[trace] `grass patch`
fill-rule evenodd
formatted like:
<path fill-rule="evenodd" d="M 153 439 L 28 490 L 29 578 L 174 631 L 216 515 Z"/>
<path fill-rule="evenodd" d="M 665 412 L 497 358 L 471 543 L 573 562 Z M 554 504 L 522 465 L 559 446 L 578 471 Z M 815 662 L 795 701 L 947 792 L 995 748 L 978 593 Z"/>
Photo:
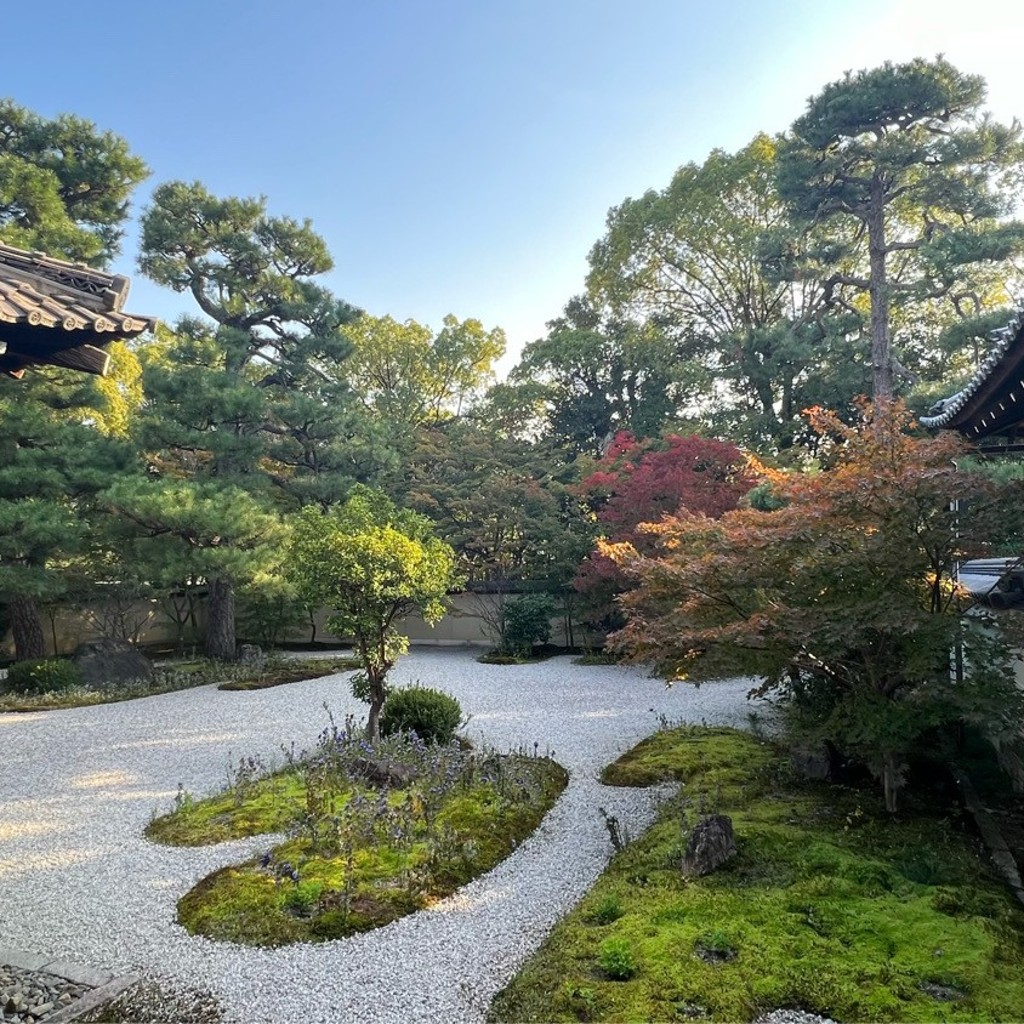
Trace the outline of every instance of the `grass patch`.
<path fill-rule="evenodd" d="M 388 738 L 369 751 L 350 728 L 326 731 L 313 754 L 292 760 L 283 770 L 256 778 L 257 764 L 243 758 L 232 786 L 222 794 L 199 801 L 180 791 L 174 812 L 152 821 L 146 834 L 155 841 L 180 845 L 200 845 L 271 832 L 287 833 L 288 838 L 259 857 L 208 875 L 178 902 L 178 921 L 191 933 L 250 945 L 276 946 L 299 941 L 321 942 L 374 928 L 432 904 L 498 863 L 532 832 L 567 783 L 567 773 L 553 761 L 521 752 L 503 755 L 467 751 L 458 741 L 446 746 L 427 746 L 410 734 Z M 365 783 L 365 758 L 392 766 L 401 776 L 401 784 L 379 790 Z"/>
<path fill-rule="evenodd" d="M 1024 998 L 1024 916 L 983 863 L 973 840 L 950 818 L 918 806 L 912 816 L 890 819 L 873 793 L 794 779 L 784 755 L 740 731 L 683 727 L 654 735 L 606 770 L 607 779 L 621 785 L 681 778 L 685 784 L 679 798 L 666 804 L 651 830 L 615 857 L 597 884 L 492 1004 L 490 1021 L 678 1020 L 747 1021 L 778 1007 L 796 1008 L 847 1021 L 1001 1021 L 1019 1018 Z M 731 815 L 740 851 L 723 869 L 701 879 L 684 878 L 678 869 L 687 831 L 701 809 Z"/>
<path fill-rule="evenodd" d="M 98 705 L 142 698 L 215 683 L 223 690 L 252 690 L 301 681 L 357 668 L 358 660 L 349 657 L 300 660 L 271 659 L 261 668 L 201 659 L 158 666 L 151 681 L 129 682 L 108 688 L 79 686 L 59 691 L 38 694 L 2 693 L 3 683 L 0 679 L 0 712 L 32 712 Z"/>

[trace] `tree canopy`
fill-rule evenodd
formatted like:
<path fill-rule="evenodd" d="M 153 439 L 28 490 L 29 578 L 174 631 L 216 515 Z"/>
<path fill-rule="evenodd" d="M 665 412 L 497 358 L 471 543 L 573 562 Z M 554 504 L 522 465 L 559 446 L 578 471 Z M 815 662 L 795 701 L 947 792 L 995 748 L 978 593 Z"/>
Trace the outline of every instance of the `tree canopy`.
<path fill-rule="evenodd" d="M 128 142 L 111 132 L 98 130 L 93 123 L 70 114 L 48 120 L 6 99 L 0 99 L 0 235 L 7 244 L 76 261 L 102 266 L 119 252 L 132 191 L 149 175 L 145 162 L 130 152 Z"/>
<path fill-rule="evenodd" d="M 986 86 L 980 76 L 964 74 L 940 56 L 846 74 L 809 101 L 806 112 L 794 122 L 779 157 L 779 192 L 799 222 L 832 227 L 819 247 L 793 265 L 801 280 L 814 270 L 834 304 L 856 309 L 856 295 L 866 295 L 869 304 L 873 395 L 882 400 L 894 394 L 895 378 L 910 376 L 899 359 L 899 338 L 893 337 L 893 319 L 900 308 L 945 299 L 962 315 L 983 313 L 992 303 L 984 288 L 984 270 L 1007 261 L 1024 249 L 1024 223 L 1008 220 L 1024 171 L 1020 124 L 1000 125 L 982 112 Z M 868 250 L 850 267 L 850 257 L 863 240 Z"/>
<path fill-rule="evenodd" d="M 634 658 L 655 662 L 667 678 L 703 680 L 737 673 L 761 677 L 760 694 L 778 694 L 810 734 L 862 759 L 884 783 L 887 807 L 894 809 L 911 748 L 933 727 L 966 719 L 997 736 L 1015 730 L 1023 700 L 1014 683 L 1005 643 L 980 617 L 962 615 L 968 602 L 956 582 L 957 563 L 983 547 L 984 536 L 969 536 L 949 497 L 983 497 L 977 479 L 955 468 L 964 446 L 952 436 L 921 440 L 908 435 L 909 417 L 898 404 L 864 409 L 863 423 L 848 428 L 834 414 L 813 411 L 811 425 L 834 446 L 822 473 L 768 473 L 781 507 L 769 512 L 741 507 L 715 520 L 688 510 L 643 528 L 657 540 L 657 553 L 643 554 L 629 542 L 601 547 L 638 585 L 621 598 L 628 621 L 613 643 Z M 954 679 L 950 658 L 958 642 L 967 647 L 963 679 Z"/>
<path fill-rule="evenodd" d="M 431 625 L 442 617 L 448 592 L 460 584 L 452 548 L 432 535 L 431 521 L 413 512 L 398 509 L 383 492 L 357 486 L 347 501 L 326 512 L 310 507 L 298 513 L 290 546 L 292 576 L 302 598 L 309 606 L 330 608 L 329 628 L 338 636 L 352 639 L 365 672 L 354 686 L 370 703 L 367 735 L 372 741 L 379 737 L 379 718 L 387 693 L 387 674 L 408 646 L 408 638 L 400 635 L 395 621 L 415 610 Z"/>

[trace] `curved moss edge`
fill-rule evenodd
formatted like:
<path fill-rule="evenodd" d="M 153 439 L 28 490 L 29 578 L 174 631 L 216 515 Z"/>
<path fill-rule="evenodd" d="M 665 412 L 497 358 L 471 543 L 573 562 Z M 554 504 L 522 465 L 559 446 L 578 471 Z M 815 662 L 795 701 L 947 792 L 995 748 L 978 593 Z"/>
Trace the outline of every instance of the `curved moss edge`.
<path fill-rule="evenodd" d="M 64 691 L 33 695 L 0 693 L 0 713 L 16 713 L 23 714 L 63 710 L 136 700 L 209 685 L 216 681 L 201 673 L 192 681 L 184 673 L 177 681 L 149 684 L 129 684 L 110 690 L 77 687 Z M 274 686 L 307 681 L 358 668 L 360 663 L 354 658 L 335 659 L 310 659 L 313 664 L 296 663 L 296 669 L 289 666 L 279 670 L 272 670 L 262 678 L 255 674 L 252 679 L 232 680 L 219 683 L 217 689 L 229 691 L 257 690 Z"/>
<path fill-rule="evenodd" d="M 257 678 L 249 680 L 232 680 L 220 683 L 216 689 L 223 691 L 253 691 L 317 679 L 343 672 L 358 670 L 362 664 L 357 658 L 343 658 L 341 659 L 316 659 L 309 668 L 303 668 L 303 662 L 296 662 L 295 669 L 287 669 L 272 674 L 266 678 Z M 325 665 L 325 660 L 330 663 Z"/>
<path fill-rule="evenodd" d="M 720 785 L 727 780 L 735 780 L 775 759 L 777 755 L 772 746 L 731 728 L 684 725 L 654 733 L 639 743 L 602 770 L 599 779 L 605 785 L 624 787 L 645 787 L 664 782 L 699 779 L 703 785 Z M 743 764 L 737 764 L 737 743 L 744 747 Z"/>
<path fill-rule="evenodd" d="M 492 814 L 460 793 L 447 802 L 437 818 L 452 825 L 442 840 L 452 846 L 452 857 L 431 873 L 418 872 L 416 857 L 379 841 L 371 848 L 355 848 L 350 861 L 342 851 L 330 857 L 314 853 L 308 838 L 292 838 L 270 850 L 269 863 L 258 857 L 220 869 L 203 879 L 179 900 L 177 921 L 192 934 L 247 945 L 273 947 L 298 942 L 328 941 L 376 928 L 435 903 L 487 871 L 513 852 L 536 828 L 568 783 L 568 772 L 552 759 L 502 755 L 519 761 L 538 774 L 542 800 L 535 805 L 511 804 Z M 212 835 L 221 836 L 229 828 L 232 837 L 260 832 L 245 831 L 246 815 L 236 815 L 229 826 L 224 813 L 212 813 L 209 818 Z M 350 870 L 360 881 L 347 891 L 345 881 Z M 201 801 L 193 810 L 208 812 Z M 258 815 L 247 818 L 255 829 Z M 232 800 L 229 793 L 212 801 Z M 288 827 L 283 814 L 277 825 Z M 146 831 L 152 836 L 156 822 Z"/>
<path fill-rule="evenodd" d="M 945 811 L 919 807 L 914 817 L 890 818 L 874 793 L 793 778 L 784 755 L 750 736 L 729 730 L 684 728 L 657 734 L 618 760 L 612 779 L 685 780 L 680 796 L 665 805 L 651 829 L 614 858 L 596 884 L 492 1003 L 489 1022 L 640 1020 L 750 1021 L 777 1008 L 802 1009 L 845 1021 L 999 1021 L 1018 1018 L 1024 1002 L 1024 917 L 981 857 L 977 843 Z M 717 872 L 700 879 L 684 878 L 678 870 L 687 830 L 700 812 L 729 814 L 736 830 L 738 854 Z"/>

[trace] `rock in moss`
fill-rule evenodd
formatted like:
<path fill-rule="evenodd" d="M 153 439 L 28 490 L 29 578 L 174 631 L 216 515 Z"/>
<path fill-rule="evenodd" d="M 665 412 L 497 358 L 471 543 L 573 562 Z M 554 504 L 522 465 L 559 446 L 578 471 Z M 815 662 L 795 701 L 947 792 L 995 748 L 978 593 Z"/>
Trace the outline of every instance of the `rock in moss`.
<path fill-rule="evenodd" d="M 737 852 L 732 821 L 730 817 L 723 815 L 708 815 L 699 819 L 692 831 L 688 841 L 682 864 L 682 870 L 685 875 L 698 876 L 709 874 L 720 867 Z"/>

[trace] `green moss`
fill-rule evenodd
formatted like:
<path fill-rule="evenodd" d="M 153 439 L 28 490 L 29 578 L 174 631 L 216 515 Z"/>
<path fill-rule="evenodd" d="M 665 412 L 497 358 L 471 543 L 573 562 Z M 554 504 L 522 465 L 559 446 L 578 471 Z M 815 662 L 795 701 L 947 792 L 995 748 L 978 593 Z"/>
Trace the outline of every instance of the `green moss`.
<path fill-rule="evenodd" d="M 247 679 L 236 679 L 220 683 L 217 689 L 225 691 L 247 691 L 258 690 L 305 681 L 336 673 L 359 669 L 361 664 L 357 658 L 331 658 L 308 659 L 273 664 L 258 675 Z"/>
<path fill-rule="evenodd" d="M 909 820 L 888 818 L 870 794 L 793 779 L 783 756 L 747 735 L 722 729 L 679 729 L 646 740 L 607 771 L 613 779 L 643 784 L 671 777 L 686 781 L 679 798 L 667 804 L 649 832 L 616 856 L 592 890 L 492 1004 L 491 1021 L 674 1020 L 749 1021 L 776 1007 L 800 1008 L 848 1021 L 997 1021 L 1017 1018 L 1024 1003 L 1024 917 L 979 857 L 972 840 L 946 819 L 924 814 Z M 687 824 L 701 808 L 732 816 L 739 853 L 720 871 L 700 879 L 685 879 L 678 870 Z M 628 949 L 635 974 L 612 980 L 605 969 L 609 949 Z M 621 917 L 601 913 L 610 904 L 621 910 Z"/>
<path fill-rule="evenodd" d="M 567 772 L 549 758 L 491 757 L 486 760 L 516 782 L 505 785 L 476 775 L 447 794 L 434 814 L 427 817 L 410 813 L 407 831 L 400 837 L 354 829 L 324 841 L 323 831 L 345 819 L 344 806 L 359 793 L 373 803 L 379 795 L 352 784 L 332 796 L 332 809 L 320 821 L 321 839 L 316 843 L 308 833 L 306 781 L 296 768 L 247 786 L 243 800 L 230 793 L 184 805 L 151 824 L 146 834 L 162 842 L 189 845 L 289 829 L 300 832 L 271 851 L 268 864 L 260 858 L 210 874 L 178 902 L 178 921 L 192 933 L 250 945 L 275 946 L 298 941 L 323 941 L 374 928 L 429 905 L 495 865 L 531 833 L 568 782 Z M 424 806 L 424 796 L 412 790 L 391 792 L 387 802 L 395 808 Z"/>
<path fill-rule="evenodd" d="M 681 726 L 673 729 L 659 731 L 641 742 L 602 771 L 600 781 L 606 785 L 640 787 L 673 780 L 685 781 L 699 776 L 702 787 L 706 790 L 750 783 L 759 768 L 775 760 L 771 747 L 750 736 L 727 729 Z"/>
<path fill-rule="evenodd" d="M 214 683 L 222 690 L 252 690 L 307 680 L 359 667 L 352 657 L 295 661 L 272 661 L 267 667 L 249 672 L 241 667 L 208 660 L 171 663 L 158 669 L 151 681 L 122 684 L 108 689 L 77 686 L 62 690 L 36 694 L 20 694 L 0 692 L 0 712 L 36 712 L 113 703 L 153 696 Z M 225 674 L 231 674 L 231 679 L 222 682 Z"/>
<path fill-rule="evenodd" d="M 295 770 L 287 770 L 254 782 L 244 800 L 233 792 L 227 792 L 197 802 L 187 797 L 178 800 L 179 806 L 174 812 L 154 819 L 145 830 L 147 838 L 164 844 L 178 846 L 201 846 L 249 836 L 286 831 L 297 823 L 305 812 L 306 790 L 302 776 Z"/>

